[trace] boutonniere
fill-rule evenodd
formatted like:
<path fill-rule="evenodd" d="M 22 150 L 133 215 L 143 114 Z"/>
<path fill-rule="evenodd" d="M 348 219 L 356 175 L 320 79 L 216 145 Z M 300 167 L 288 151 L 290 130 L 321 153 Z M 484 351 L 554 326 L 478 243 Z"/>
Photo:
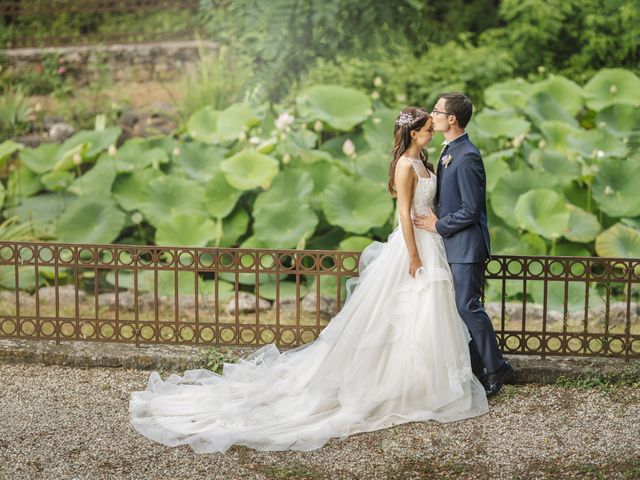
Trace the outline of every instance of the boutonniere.
<path fill-rule="evenodd" d="M 452 161 L 453 159 L 451 155 L 449 154 L 448 154 L 442 158 L 442 162 L 445 168 L 447 168 Z"/>

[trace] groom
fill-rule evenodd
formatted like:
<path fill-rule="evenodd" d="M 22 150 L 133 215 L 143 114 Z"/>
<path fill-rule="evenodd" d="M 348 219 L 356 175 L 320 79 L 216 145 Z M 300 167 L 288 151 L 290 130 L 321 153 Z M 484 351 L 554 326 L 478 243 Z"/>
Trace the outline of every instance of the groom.
<path fill-rule="evenodd" d="M 470 332 L 472 339 L 469 345 L 473 372 L 483 384 L 488 397 L 496 395 L 512 373 L 512 367 L 504 358 L 498 347 L 493 326 L 481 302 L 482 287 L 484 279 L 485 262 L 490 256 L 490 244 L 487 224 L 486 201 L 486 176 L 480 152 L 470 140 L 465 129 L 472 115 L 473 105 L 467 97 L 460 93 L 441 94 L 432 112 L 433 130 L 444 133 L 445 141 L 437 169 L 437 191 L 435 201 L 437 217 L 417 217 L 414 221 L 416 227 L 439 233 L 442 237 L 453 276 L 457 309 Z"/>

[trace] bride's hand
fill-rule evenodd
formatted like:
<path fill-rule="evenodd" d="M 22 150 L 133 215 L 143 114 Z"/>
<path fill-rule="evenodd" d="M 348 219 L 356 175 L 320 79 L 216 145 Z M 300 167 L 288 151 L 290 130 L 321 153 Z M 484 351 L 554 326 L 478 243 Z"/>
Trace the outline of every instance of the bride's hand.
<path fill-rule="evenodd" d="M 409 269 L 409 274 L 413 277 L 415 277 L 418 270 L 419 269 L 423 267 L 422 261 L 421 260 L 419 254 L 415 254 L 410 256 Z"/>

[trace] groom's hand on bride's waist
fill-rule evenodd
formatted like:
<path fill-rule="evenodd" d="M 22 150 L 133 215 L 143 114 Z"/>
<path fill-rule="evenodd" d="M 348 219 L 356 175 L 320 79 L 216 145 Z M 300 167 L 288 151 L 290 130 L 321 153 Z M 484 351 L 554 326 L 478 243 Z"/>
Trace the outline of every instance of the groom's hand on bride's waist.
<path fill-rule="evenodd" d="M 416 215 L 413 219 L 413 225 L 417 228 L 425 230 L 432 232 L 437 233 L 435 225 L 438 220 L 437 215 L 425 216 Z"/>

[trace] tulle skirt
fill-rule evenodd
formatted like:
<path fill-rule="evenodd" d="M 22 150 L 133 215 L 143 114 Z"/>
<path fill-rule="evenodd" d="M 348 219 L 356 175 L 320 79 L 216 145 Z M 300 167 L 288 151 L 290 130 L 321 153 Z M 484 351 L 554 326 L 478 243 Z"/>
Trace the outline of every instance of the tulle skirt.
<path fill-rule="evenodd" d="M 414 279 L 408 273 L 408 254 L 400 229 L 396 229 L 385 243 L 374 242 L 362 254 L 359 277 L 348 285 L 350 293 L 343 307 L 314 342 L 282 353 L 273 345 L 268 345 L 236 364 L 224 364 L 223 376 L 204 369 L 187 371 L 183 376 L 171 375 L 164 382 L 156 371 L 150 375 L 147 390 L 133 393 L 130 402 L 130 419 L 136 430 L 148 438 L 169 446 L 188 444 L 197 452 L 223 452 L 233 445 L 243 445 L 259 450 L 311 450 L 319 448 L 331 438 L 343 438 L 356 433 L 376 430 L 407 422 L 431 420 L 451 422 L 483 414 L 488 408 L 484 389 L 471 372 L 468 345 L 470 336 L 456 309 L 452 279 L 443 244 L 439 235 L 416 229 L 416 239 L 424 267 Z"/>

